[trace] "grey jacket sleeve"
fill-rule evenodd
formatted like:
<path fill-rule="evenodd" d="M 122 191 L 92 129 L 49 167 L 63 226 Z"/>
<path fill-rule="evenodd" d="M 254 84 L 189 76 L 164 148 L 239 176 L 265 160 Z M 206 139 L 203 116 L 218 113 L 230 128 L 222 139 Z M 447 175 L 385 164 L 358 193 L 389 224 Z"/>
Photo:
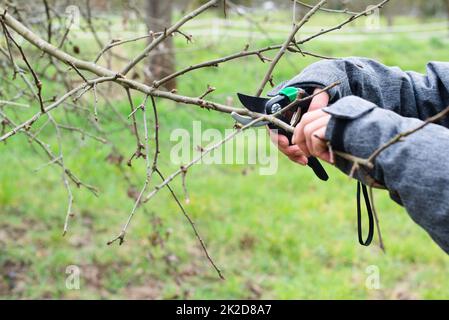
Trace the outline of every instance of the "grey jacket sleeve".
<path fill-rule="evenodd" d="M 340 85 L 330 90 L 331 102 L 335 102 L 342 97 L 354 95 L 372 102 L 382 108 L 391 110 L 403 116 L 416 118 L 424 120 L 437 113 L 449 105 L 449 62 L 432 62 L 427 65 L 427 74 L 423 75 L 415 72 L 405 72 L 396 67 L 387 67 L 371 59 L 353 57 L 344 59 L 330 60 L 325 60 L 315 63 L 304 69 L 302 73 L 286 83 L 284 86 L 293 85 L 305 88 L 324 87 L 340 80 Z M 449 128 L 449 119 L 445 123 Z"/>
<path fill-rule="evenodd" d="M 363 181 L 368 175 L 386 187 L 394 200 L 405 207 L 413 220 L 428 232 L 433 239 L 449 255 L 449 129 L 435 124 L 430 124 L 423 129 L 409 136 L 399 143 L 393 145 L 381 153 L 376 159 L 374 169 L 368 172 L 358 171 L 356 178 Z M 367 158 L 379 147 L 389 141 L 397 134 L 415 128 L 423 122 L 417 119 L 404 117 L 390 110 L 383 109 L 370 102 L 355 96 L 349 96 L 339 100 L 334 104 L 324 109 L 332 116 L 326 131 L 326 137 L 336 150 L 340 150 L 359 157 Z M 347 174 L 351 170 L 352 163 L 337 157 L 337 166 Z"/>
<path fill-rule="evenodd" d="M 330 106 L 324 110 L 332 115 L 326 133 L 326 137 L 335 149 L 366 159 L 377 149 L 398 134 L 417 127 L 425 119 L 438 113 L 449 105 L 449 63 L 435 62 L 428 64 L 426 76 L 413 72 L 405 72 L 396 67 L 387 67 L 372 60 L 361 58 L 348 58 L 338 60 L 322 61 L 311 65 L 295 78 L 287 82 L 282 86 L 299 86 L 305 89 L 327 86 L 338 80 L 341 84 L 329 91 L 331 97 Z M 356 178 L 367 184 L 373 180 L 385 186 L 394 200 L 405 207 L 413 220 L 428 232 L 432 239 L 449 255 L 449 128 L 449 116 L 436 124 L 432 124 L 408 137 L 402 142 L 393 145 L 381 153 L 376 159 L 374 169 L 370 171 L 358 170 Z M 350 172 L 352 163 L 337 157 L 337 167 L 346 173 Z"/>

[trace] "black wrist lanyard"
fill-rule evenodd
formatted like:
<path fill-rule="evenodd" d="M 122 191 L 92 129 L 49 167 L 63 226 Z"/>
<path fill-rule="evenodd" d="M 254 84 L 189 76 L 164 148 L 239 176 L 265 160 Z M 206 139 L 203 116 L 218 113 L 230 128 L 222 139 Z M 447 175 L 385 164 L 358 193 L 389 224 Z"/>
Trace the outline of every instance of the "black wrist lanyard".
<path fill-rule="evenodd" d="M 357 182 L 357 213 L 358 235 L 358 239 L 360 244 L 364 246 L 369 246 L 373 240 L 374 232 L 374 218 L 370 201 L 369 195 L 367 189 L 367 187 L 360 182 Z M 368 235 L 365 241 L 363 239 L 362 225 L 361 208 L 361 189 L 364 197 L 367 212 L 369 225 L 368 228 Z"/>

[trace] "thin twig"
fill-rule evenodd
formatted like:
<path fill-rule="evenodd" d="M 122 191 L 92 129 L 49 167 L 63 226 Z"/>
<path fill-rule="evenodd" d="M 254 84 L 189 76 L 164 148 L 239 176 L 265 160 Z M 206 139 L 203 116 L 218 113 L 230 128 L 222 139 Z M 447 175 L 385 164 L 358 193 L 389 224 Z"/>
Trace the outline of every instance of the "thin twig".
<path fill-rule="evenodd" d="M 223 280 L 225 280 L 225 279 L 220 269 L 211 257 L 203 240 L 199 233 L 195 224 L 186 211 L 176 195 L 171 187 L 169 183 L 166 184 L 168 185 L 166 185 L 174 199 L 191 226 L 194 232 L 196 237 L 200 243 L 203 250 L 206 256 L 210 263 L 216 271 L 219 277 Z M 157 169 L 156 168 L 156 172 L 160 177 L 162 181 L 165 181 L 165 179 L 161 172 Z"/>
<path fill-rule="evenodd" d="M 314 6 L 314 8 L 310 10 L 298 24 L 294 24 L 292 30 L 290 34 L 280 49 L 271 63 L 256 93 L 256 96 L 260 96 L 262 93 L 266 85 L 269 81 L 276 66 L 289 47 L 297 32 L 302 28 L 304 24 L 306 24 L 319 8 L 323 6 L 328 0 L 321 0 L 318 4 Z"/>
<path fill-rule="evenodd" d="M 386 253 L 386 250 L 382 237 L 378 215 L 375 206 L 375 202 L 373 192 L 373 188 L 371 185 L 369 188 L 369 194 L 372 211 L 375 219 L 376 227 L 378 235 L 379 241 L 379 246 L 381 250 L 385 253 Z"/>

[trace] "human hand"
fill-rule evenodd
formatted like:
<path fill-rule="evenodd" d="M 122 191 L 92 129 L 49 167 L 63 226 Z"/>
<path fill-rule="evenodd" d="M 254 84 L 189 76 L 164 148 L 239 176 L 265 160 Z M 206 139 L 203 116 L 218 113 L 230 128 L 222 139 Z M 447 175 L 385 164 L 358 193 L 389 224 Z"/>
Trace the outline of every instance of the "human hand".
<path fill-rule="evenodd" d="M 269 130 L 271 139 L 277 146 L 280 151 L 284 154 L 292 161 L 301 165 L 305 166 L 308 162 L 308 158 L 311 154 L 310 150 L 307 147 L 307 143 L 296 144 L 290 145 L 287 137 L 280 135 L 276 134 L 273 130 Z M 307 114 L 317 111 L 327 106 L 329 101 L 329 96 L 325 91 L 313 98 L 310 104 L 308 113 L 304 114 L 302 121 L 298 124 L 297 129 L 303 121 L 304 117 L 308 118 Z M 322 90 L 317 88 L 314 92 L 314 94 Z M 295 133 L 297 131 L 295 128 Z M 317 139 L 315 137 L 314 141 Z M 301 138 L 303 137 L 301 134 Z"/>
<path fill-rule="evenodd" d="M 324 136 L 331 116 L 320 109 L 317 110 L 312 111 L 305 114 L 295 129 L 292 140 L 293 144 L 308 157 L 313 156 L 321 159 L 331 164 L 331 158 L 328 146 Z"/>

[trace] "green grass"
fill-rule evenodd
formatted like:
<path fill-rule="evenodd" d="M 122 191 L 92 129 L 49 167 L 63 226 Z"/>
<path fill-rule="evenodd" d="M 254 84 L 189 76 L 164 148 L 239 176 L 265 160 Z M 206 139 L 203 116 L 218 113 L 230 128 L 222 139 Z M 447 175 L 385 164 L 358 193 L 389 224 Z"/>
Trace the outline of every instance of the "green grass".
<path fill-rule="evenodd" d="M 71 220 L 69 234 L 61 236 L 65 216 L 67 195 L 61 180 L 59 167 L 49 166 L 33 171 L 47 161 L 40 151 L 29 143 L 24 135 L 17 135 L 0 147 L 0 298 L 177 298 L 221 299 L 254 298 L 315 299 L 447 298 L 449 259 L 408 216 L 402 208 L 392 202 L 384 192 L 376 192 L 376 203 L 388 252 L 384 255 L 375 245 L 365 249 L 357 244 L 355 210 L 355 183 L 331 167 L 327 167 L 331 180 L 326 183 L 318 181 L 309 170 L 301 168 L 280 157 L 279 172 L 273 176 L 260 176 L 255 166 L 222 165 L 212 166 L 201 165 L 189 170 L 187 181 L 191 202 L 185 206 L 196 223 L 215 261 L 223 270 L 226 280 L 219 280 L 204 256 L 188 224 L 166 190 L 162 191 L 136 214 L 123 245 L 106 246 L 106 242 L 119 232 L 134 203 L 127 195 L 129 184 L 123 177 L 124 171 L 136 188 L 141 188 L 144 176 L 144 163 L 139 159 L 131 169 L 123 165 L 121 169 L 105 160 L 112 150 L 111 145 L 102 145 L 88 138 L 82 141 L 79 136 L 64 132 L 66 163 L 85 182 L 97 186 L 101 193 L 98 198 L 83 189 L 75 189 L 75 217 Z M 394 40 L 380 41 L 369 37 L 365 42 L 336 44 L 318 41 L 307 45 L 307 50 L 330 56 L 365 56 L 407 69 L 423 72 L 427 61 L 447 59 L 448 42 L 437 38 L 422 41 L 400 36 Z M 179 93 L 198 97 L 208 84 L 218 88 L 208 99 L 222 102 L 240 92 L 254 92 L 267 67 L 256 58 L 251 57 L 215 68 L 203 69 L 179 78 Z M 229 116 L 166 101 L 158 101 L 161 126 L 161 166 L 165 175 L 177 168 L 169 162 L 170 132 L 176 128 L 191 128 L 193 120 L 201 120 L 204 128 L 230 128 L 233 123 Z M 207 49 L 191 52 L 182 50 L 191 47 L 179 39 L 177 59 L 179 67 L 237 51 L 244 47 L 245 41 L 222 39 Z M 273 75 L 276 82 L 290 78 L 315 59 L 289 54 Z M 118 131 L 109 135 L 119 152 L 127 158 L 134 152 L 134 139 L 128 132 Z M 68 264 L 81 267 L 81 290 L 68 290 L 65 286 L 66 276 L 65 271 Z M 373 265 L 380 269 L 381 290 L 366 289 L 366 268 Z M 126 101 L 114 92 L 114 104 L 125 118 L 129 112 Z M 57 152 L 57 145 L 52 131 L 49 127 L 40 134 Z M 44 83 L 44 94 L 47 98 L 59 93 L 55 84 Z M 70 122 L 94 130 L 80 117 L 69 116 Z M 104 130 L 118 129 L 117 122 L 102 120 Z M 183 198 L 180 180 L 172 183 L 178 195 Z M 111 112 L 100 104 L 100 119 L 104 119 Z M 137 52 L 141 44 L 127 46 L 128 53 Z M 63 111 L 53 113 L 61 121 L 67 121 Z M 96 48 L 84 48 L 86 57 Z M 135 102 L 140 103 L 142 96 L 135 94 Z M 260 41 L 257 46 L 269 45 L 267 41 Z M 204 40 L 198 39 L 196 45 L 205 45 Z M 34 127 L 41 126 L 46 120 L 41 120 Z M 153 244 L 159 238 L 163 244 Z"/>

